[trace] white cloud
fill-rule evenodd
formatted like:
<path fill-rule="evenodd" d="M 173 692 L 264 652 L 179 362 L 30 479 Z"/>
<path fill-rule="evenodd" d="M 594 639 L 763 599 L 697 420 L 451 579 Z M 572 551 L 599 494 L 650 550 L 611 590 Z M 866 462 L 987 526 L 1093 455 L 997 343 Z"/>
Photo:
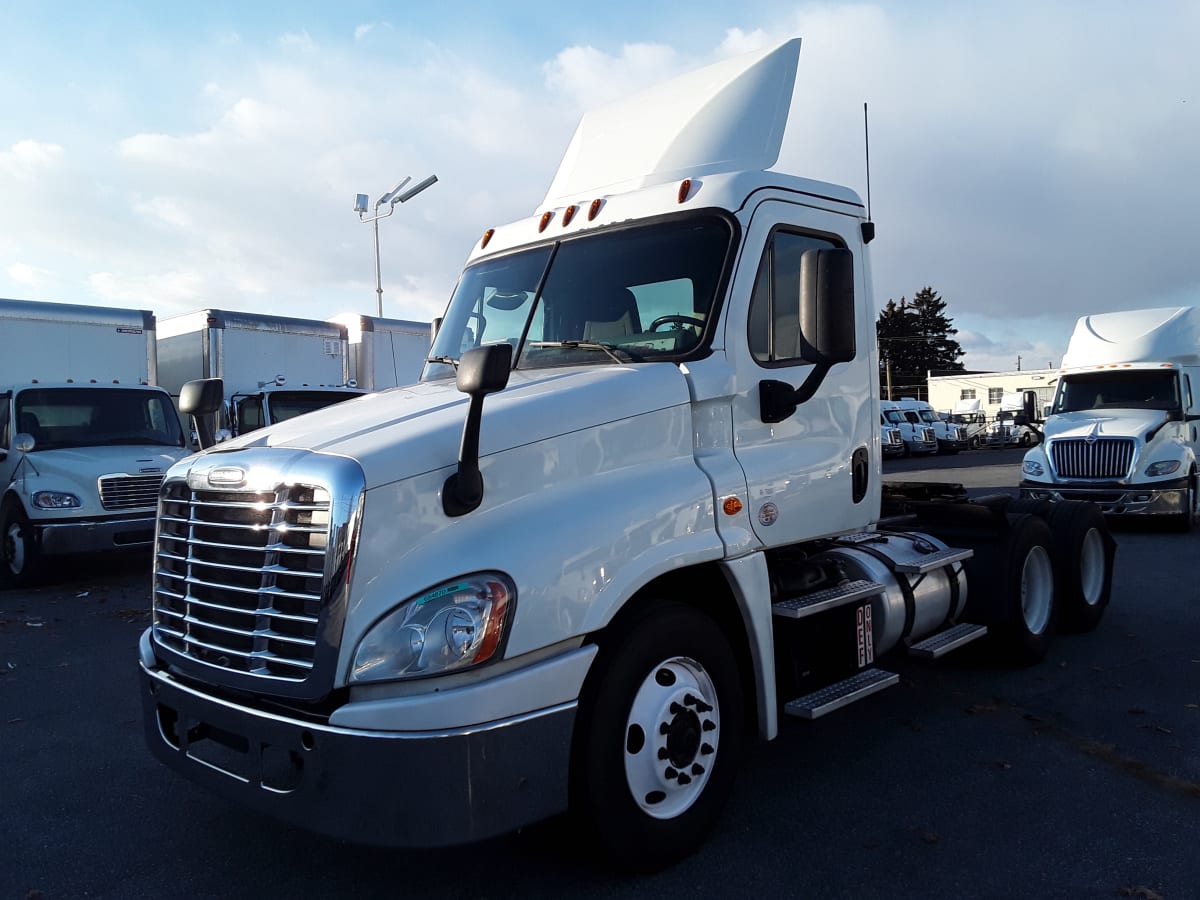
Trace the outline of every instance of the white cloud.
<path fill-rule="evenodd" d="M 564 49 L 543 67 L 546 86 L 550 91 L 563 95 L 582 111 L 610 102 L 677 74 L 679 70 L 678 53 L 672 48 L 663 44 L 634 43 L 624 45 L 619 55 L 614 56 L 590 46 L 575 46 Z"/>
<path fill-rule="evenodd" d="M 5 174 L 16 179 L 27 181 L 55 168 L 60 164 L 65 149 L 57 143 L 40 142 L 29 138 L 14 143 L 8 151 L 0 152 L 0 174 Z"/>
<path fill-rule="evenodd" d="M 13 282 L 36 290 L 42 288 L 50 282 L 54 274 L 47 269 L 18 262 L 7 267 L 7 274 Z"/>
<path fill-rule="evenodd" d="M 354 37 L 356 41 L 361 40 L 365 37 L 376 27 L 374 23 L 358 25 L 354 31 Z"/>
<path fill-rule="evenodd" d="M 286 33 L 280 37 L 278 43 L 282 48 L 299 50 L 303 52 L 314 52 L 320 49 L 317 44 L 306 30 L 298 33 Z"/>
<path fill-rule="evenodd" d="M 197 272 L 171 271 L 148 275 L 133 275 L 104 271 L 91 274 L 88 278 L 88 283 L 97 296 L 114 303 L 135 308 L 147 308 L 162 316 L 165 310 L 172 312 L 181 312 L 196 306 L 205 295 L 205 277 Z"/>
<path fill-rule="evenodd" d="M 178 198 L 166 197 L 154 197 L 146 200 L 136 201 L 133 207 L 135 212 L 150 220 L 175 227 L 186 228 L 192 224 L 192 220 L 185 210 L 186 203 Z"/>

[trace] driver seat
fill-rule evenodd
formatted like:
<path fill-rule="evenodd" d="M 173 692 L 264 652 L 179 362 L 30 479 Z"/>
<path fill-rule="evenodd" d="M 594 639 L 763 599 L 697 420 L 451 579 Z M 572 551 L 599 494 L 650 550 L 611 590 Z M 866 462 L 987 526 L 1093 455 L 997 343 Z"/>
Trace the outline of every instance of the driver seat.
<path fill-rule="evenodd" d="M 640 333 L 642 329 L 635 295 L 627 288 L 618 288 L 601 292 L 591 297 L 585 311 L 586 317 L 581 340 L 599 342 L 609 342 L 616 338 Z"/>

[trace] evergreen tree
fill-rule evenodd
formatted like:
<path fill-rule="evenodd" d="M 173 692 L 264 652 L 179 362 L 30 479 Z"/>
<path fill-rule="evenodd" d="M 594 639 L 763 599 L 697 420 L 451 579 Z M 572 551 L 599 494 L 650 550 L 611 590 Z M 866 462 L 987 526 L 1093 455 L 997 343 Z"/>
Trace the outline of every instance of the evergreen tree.
<path fill-rule="evenodd" d="M 916 293 L 911 303 L 903 296 L 898 303 L 890 298 L 876 320 L 881 362 L 881 386 L 886 397 L 889 364 L 893 397 L 908 396 L 927 397 L 927 376 L 929 371 L 962 371 L 964 367 L 960 361 L 965 352 L 953 337 L 958 332 L 945 312 L 947 303 L 930 287 L 926 286 Z"/>

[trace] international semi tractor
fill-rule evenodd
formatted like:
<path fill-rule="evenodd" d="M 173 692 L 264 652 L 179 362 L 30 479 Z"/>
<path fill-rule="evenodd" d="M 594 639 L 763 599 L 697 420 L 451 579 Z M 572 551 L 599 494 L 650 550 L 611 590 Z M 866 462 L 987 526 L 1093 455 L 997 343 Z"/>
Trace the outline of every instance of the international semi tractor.
<path fill-rule="evenodd" d="M 775 172 L 800 50 L 798 40 L 701 70 L 585 116 L 543 201 L 527 219 L 484 229 L 450 298 L 419 384 L 374 394 L 225 442 L 172 468 L 161 491 L 151 621 L 139 644 L 145 735 L 156 756 L 189 778 L 266 815 L 354 842 L 412 847 L 469 843 L 569 811 L 594 845 L 631 869 L 656 869 L 698 848 L 731 791 L 745 741 L 776 739 L 784 714 L 812 720 L 898 683 L 889 660 L 908 654 L 931 660 L 981 639 L 1006 663 L 1036 663 L 1058 631 L 1095 628 L 1109 603 L 1114 547 L 1101 514 L 1089 503 L 1041 504 L 1023 514 L 1004 496 L 969 500 L 961 487 L 882 483 L 877 346 L 868 249 L 875 228 L 853 190 Z M 184 387 L 181 408 L 202 415 L 221 402 L 219 386 L 202 378 Z"/>
<path fill-rule="evenodd" d="M 0 588 L 30 586 L 41 576 L 50 560 L 88 553 L 148 549 L 153 542 L 158 491 L 167 469 L 188 454 L 179 418 L 168 394 L 156 384 L 155 316 L 149 311 L 18 300 L 0 300 L 0 517 Z"/>
<path fill-rule="evenodd" d="M 1078 320 L 1063 359 L 1053 404 L 1043 427 L 1044 443 L 1028 451 L 1023 460 L 1022 497 L 1035 500 L 1085 499 L 1096 503 L 1107 516 L 1160 516 L 1174 521 L 1180 531 L 1190 531 L 1200 510 L 1197 468 L 1199 406 L 1194 392 L 1200 380 L 1200 310 L 1191 306 L 1122 311 L 1084 316 Z M 1031 404 L 1026 416 L 1037 414 Z"/>

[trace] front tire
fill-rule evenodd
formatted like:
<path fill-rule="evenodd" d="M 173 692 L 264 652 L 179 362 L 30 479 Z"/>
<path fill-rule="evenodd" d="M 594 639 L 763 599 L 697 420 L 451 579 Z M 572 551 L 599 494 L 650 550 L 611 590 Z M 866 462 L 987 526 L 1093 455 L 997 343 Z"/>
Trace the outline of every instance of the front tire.
<path fill-rule="evenodd" d="M 682 603 L 655 601 L 605 638 L 582 695 L 572 763 L 572 811 L 610 857 L 621 866 L 640 873 L 662 868 L 693 852 L 707 836 L 731 790 L 738 761 L 743 728 L 742 699 L 736 660 L 727 640 L 710 617 Z"/>
<path fill-rule="evenodd" d="M 31 586 L 36 582 L 40 567 L 40 555 L 34 535 L 32 526 L 19 503 L 9 502 L 0 513 L 0 588 L 22 588 Z"/>
<path fill-rule="evenodd" d="M 1186 533 L 1190 532 L 1195 522 L 1196 514 L 1197 492 L 1196 484 L 1197 478 L 1195 470 L 1189 473 L 1185 504 L 1185 511 L 1175 517 L 1175 530 L 1180 533 Z"/>

